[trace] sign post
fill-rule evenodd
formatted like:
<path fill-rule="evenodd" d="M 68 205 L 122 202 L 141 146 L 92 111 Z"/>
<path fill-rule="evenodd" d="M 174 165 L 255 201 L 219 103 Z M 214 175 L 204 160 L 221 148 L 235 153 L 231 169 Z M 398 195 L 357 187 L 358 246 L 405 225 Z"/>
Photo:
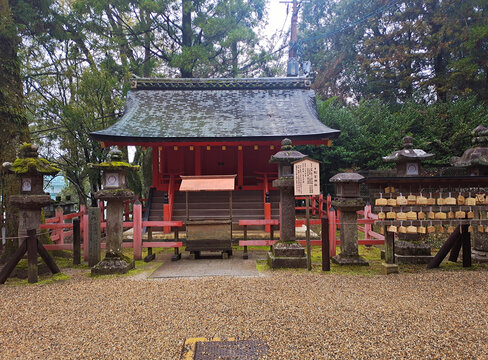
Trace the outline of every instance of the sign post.
<path fill-rule="evenodd" d="M 307 268 L 309 272 L 312 268 L 311 263 L 310 226 L 310 213 L 309 209 L 310 197 L 312 195 L 320 195 L 320 175 L 319 162 L 317 161 L 306 158 L 293 163 L 294 167 L 294 192 L 295 196 L 305 196 L 306 206 L 306 236 L 307 258 Z"/>

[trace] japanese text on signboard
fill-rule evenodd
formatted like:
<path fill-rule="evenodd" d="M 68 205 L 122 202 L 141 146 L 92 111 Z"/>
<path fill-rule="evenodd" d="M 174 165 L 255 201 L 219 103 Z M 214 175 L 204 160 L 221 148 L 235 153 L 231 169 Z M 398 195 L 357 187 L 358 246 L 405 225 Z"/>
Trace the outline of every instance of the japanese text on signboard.
<path fill-rule="evenodd" d="M 319 164 L 318 162 L 306 159 L 295 163 L 294 166 L 294 192 L 295 196 L 320 195 L 320 177 Z"/>

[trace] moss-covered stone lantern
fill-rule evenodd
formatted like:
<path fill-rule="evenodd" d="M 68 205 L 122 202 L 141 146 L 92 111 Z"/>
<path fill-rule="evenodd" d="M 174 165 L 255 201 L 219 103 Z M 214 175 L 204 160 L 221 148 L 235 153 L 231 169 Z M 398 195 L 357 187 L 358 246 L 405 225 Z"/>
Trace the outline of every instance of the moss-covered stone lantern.
<path fill-rule="evenodd" d="M 129 259 L 122 254 L 123 226 L 123 216 L 124 206 L 123 202 L 134 198 L 134 192 L 127 188 L 127 172 L 139 168 L 126 162 L 122 161 L 122 152 L 116 148 L 109 153 L 109 161 L 98 164 L 90 164 L 91 167 L 102 170 L 102 189 L 95 194 L 95 198 L 103 201 L 107 201 L 106 254 L 105 258 L 97 264 L 91 270 L 92 274 L 104 274 L 125 273 L 134 267 L 134 262 Z"/>
<path fill-rule="evenodd" d="M 396 162 L 396 175 L 400 177 L 405 176 L 419 176 L 421 173 L 421 164 L 423 160 L 433 157 L 435 155 L 427 153 L 421 149 L 413 149 L 413 139 L 411 136 L 403 137 L 403 149 L 398 150 L 391 154 L 382 158 L 386 162 Z"/>
<path fill-rule="evenodd" d="M 307 156 L 298 151 L 294 150 L 290 139 L 284 139 L 281 144 L 281 150 L 277 153 L 271 156 L 270 163 L 278 163 L 278 179 L 273 181 L 273 187 L 280 189 L 280 241 L 273 246 L 272 251 L 268 253 L 268 263 L 273 268 L 305 268 L 307 263 L 304 248 L 296 241 L 295 228 L 295 220 L 296 216 L 295 211 L 294 181 L 293 174 L 293 162 L 300 160 Z"/>
<path fill-rule="evenodd" d="M 341 242 L 340 246 L 341 250 L 340 254 L 333 257 L 332 260 L 336 263 L 342 265 L 369 265 L 366 260 L 359 256 L 358 249 L 357 215 L 357 211 L 364 208 L 365 202 L 360 196 L 360 184 L 365 178 L 358 173 L 339 173 L 328 180 L 335 185 L 336 197 L 331 204 L 337 209 L 341 211 L 341 216 L 340 220 L 341 224 L 340 238 Z"/>
<path fill-rule="evenodd" d="M 28 229 L 39 229 L 42 208 L 50 204 L 52 200 L 49 194 L 44 193 L 43 186 L 44 175 L 56 175 L 60 170 L 51 164 L 49 161 L 38 156 L 38 146 L 31 144 L 25 143 L 20 147 L 19 156 L 13 163 L 6 162 L 2 165 L 4 169 L 14 174 L 18 177 L 20 186 L 20 194 L 10 196 L 9 200 L 11 204 L 19 209 L 19 220 L 18 237 L 26 236 Z"/>

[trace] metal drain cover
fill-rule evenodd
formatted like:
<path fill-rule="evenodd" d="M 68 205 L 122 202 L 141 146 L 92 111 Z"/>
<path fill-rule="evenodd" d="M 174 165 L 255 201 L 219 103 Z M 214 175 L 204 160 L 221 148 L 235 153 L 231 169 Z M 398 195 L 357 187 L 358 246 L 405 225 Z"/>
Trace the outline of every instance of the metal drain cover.
<path fill-rule="evenodd" d="M 267 347 L 264 341 L 258 340 L 240 340 L 236 341 L 215 341 L 197 342 L 195 347 L 194 360 L 258 360 L 260 356 L 264 355 L 267 351 Z"/>

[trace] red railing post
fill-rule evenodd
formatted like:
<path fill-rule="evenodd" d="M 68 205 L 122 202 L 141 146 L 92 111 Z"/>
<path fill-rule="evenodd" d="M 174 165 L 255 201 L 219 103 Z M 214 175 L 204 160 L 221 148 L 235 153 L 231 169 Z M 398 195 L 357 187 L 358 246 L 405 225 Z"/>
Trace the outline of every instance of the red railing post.
<path fill-rule="evenodd" d="M 142 260 L 142 207 L 141 203 L 137 200 L 133 206 L 133 246 L 134 260 Z"/>
<path fill-rule="evenodd" d="M 99 206 L 101 213 L 101 222 L 104 222 L 105 220 L 105 207 L 104 202 L 103 200 L 99 200 Z"/>
<path fill-rule="evenodd" d="M 63 208 L 60 206 L 58 206 L 55 210 L 55 217 L 57 218 L 57 222 L 60 224 L 64 224 L 64 220 L 63 215 L 64 217 Z M 64 229 L 60 228 L 62 229 L 60 229 L 56 231 L 59 237 L 59 244 L 64 244 Z"/>
<path fill-rule="evenodd" d="M 371 239 L 371 225 L 370 223 L 366 223 L 365 225 L 364 223 L 364 234 L 365 240 L 367 240 Z M 364 219 L 368 219 L 370 218 L 371 210 L 371 206 L 370 204 L 366 204 L 364 210 Z"/>
<path fill-rule="evenodd" d="M 330 255 L 331 257 L 336 255 L 336 244 L 337 240 L 336 235 L 336 213 L 334 209 L 330 207 L 328 214 L 329 214 L 328 218 L 329 224 L 329 245 Z"/>

